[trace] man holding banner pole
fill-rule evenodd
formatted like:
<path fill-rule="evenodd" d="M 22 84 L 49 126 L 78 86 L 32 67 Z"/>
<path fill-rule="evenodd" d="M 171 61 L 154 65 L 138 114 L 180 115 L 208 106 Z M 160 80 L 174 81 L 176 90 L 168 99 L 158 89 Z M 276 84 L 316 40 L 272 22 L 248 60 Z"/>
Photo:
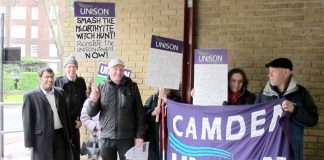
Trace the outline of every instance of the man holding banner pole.
<path fill-rule="evenodd" d="M 289 59 L 285 58 L 278 58 L 265 65 L 269 70 L 269 80 L 266 85 L 259 93 L 257 96 L 256 103 L 259 103 L 281 98 L 286 98 L 282 103 L 282 109 L 285 111 L 290 113 L 289 121 L 291 125 L 292 137 L 292 143 L 294 158 L 294 160 L 299 160 L 303 159 L 303 137 L 304 127 L 311 127 L 315 126 L 318 122 L 318 111 L 317 107 L 312 98 L 310 94 L 303 86 L 299 85 L 295 79 L 292 74 L 293 67 L 292 63 Z"/>

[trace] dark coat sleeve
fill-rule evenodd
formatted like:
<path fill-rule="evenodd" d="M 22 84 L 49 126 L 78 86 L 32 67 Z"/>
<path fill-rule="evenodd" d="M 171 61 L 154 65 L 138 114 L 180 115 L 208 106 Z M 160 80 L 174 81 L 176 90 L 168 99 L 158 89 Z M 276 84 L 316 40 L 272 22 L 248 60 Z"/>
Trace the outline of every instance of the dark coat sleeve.
<path fill-rule="evenodd" d="M 33 111 L 30 96 L 32 95 L 28 94 L 25 94 L 24 96 L 24 100 L 22 110 L 23 129 L 24 131 L 24 139 L 25 147 L 34 147 L 34 143 L 33 137 L 34 139 L 33 133 L 34 127 L 32 121 L 33 123 L 33 117 L 32 115 Z"/>
<path fill-rule="evenodd" d="M 83 105 L 84 103 L 87 98 L 86 94 L 86 90 L 87 90 L 85 81 L 83 77 L 78 77 L 77 82 L 78 90 L 81 92 L 79 93 L 80 95 L 78 98 L 78 99 L 80 102 L 78 104 L 78 116 L 80 119 L 81 113 L 81 109 L 82 111 Z"/>
<path fill-rule="evenodd" d="M 144 105 L 144 111 L 146 116 L 151 116 L 151 114 L 154 110 L 156 106 L 154 106 L 154 102 L 156 97 L 155 95 L 151 95 L 146 101 Z"/>
<path fill-rule="evenodd" d="M 135 97 L 134 112 L 136 119 L 136 138 L 140 138 L 144 139 L 145 135 L 145 117 L 144 113 L 143 106 L 139 90 L 136 83 L 134 83 L 134 85 L 132 87 L 132 92 L 134 93 Z"/>
<path fill-rule="evenodd" d="M 311 96 L 309 92 L 304 88 L 300 86 L 299 87 L 301 91 L 301 97 L 303 97 L 304 101 L 303 99 L 302 103 L 297 103 L 294 105 L 302 105 L 300 106 L 295 106 L 294 112 L 292 114 L 292 118 L 296 120 L 299 123 L 304 126 L 311 127 L 315 126 L 318 122 L 318 109 Z M 293 102 L 294 102 L 294 100 L 290 100 Z"/>

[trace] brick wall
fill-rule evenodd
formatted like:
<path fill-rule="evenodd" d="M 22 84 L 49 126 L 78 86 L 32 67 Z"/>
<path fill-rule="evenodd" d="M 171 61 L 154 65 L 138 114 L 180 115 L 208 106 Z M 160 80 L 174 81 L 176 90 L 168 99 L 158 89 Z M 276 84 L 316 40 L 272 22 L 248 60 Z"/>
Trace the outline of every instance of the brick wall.
<path fill-rule="evenodd" d="M 110 1 L 98 0 L 96 1 L 88 0 L 85 2 L 111 2 L 116 4 L 116 39 L 115 43 L 116 52 L 116 56 L 124 61 L 127 68 L 132 70 L 131 78 L 136 82 L 137 82 L 140 90 L 143 103 L 152 94 L 158 89 L 144 84 L 146 74 L 148 57 L 150 50 L 151 35 L 156 35 L 179 40 L 183 39 L 183 15 L 184 2 L 180 0 L 118 0 Z M 74 52 L 74 44 L 75 38 L 73 13 L 71 9 L 72 0 L 67 0 L 66 3 L 65 23 L 63 28 L 65 44 L 64 51 L 64 57 L 66 57 Z M 100 63 L 109 63 L 107 62 L 79 62 L 79 67 L 78 74 L 86 78 L 87 81 L 94 77 L 97 72 Z M 82 127 L 81 132 L 81 139 L 84 140 L 87 136 L 86 130 Z"/>
<path fill-rule="evenodd" d="M 102 0 L 92 1 L 90 0 L 86 2 L 108 2 L 115 3 L 116 7 L 116 40 L 115 42 L 116 56 L 124 61 L 127 68 L 132 70 L 131 78 L 138 83 L 142 97 L 143 102 L 158 88 L 151 87 L 144 84 L 146 75 L 148 55 L 149 55 L 150 49 L 151 36 L 155 35 L 181 40 L 183 39 L 183 15 L 184 2 L 180 0 L 154 0 L 150 1 L 146 0 L 135 0 L 127 1 L 129 0 L 106 1 Z M 66 43 L 67 44 L 64 49 L 65 53 L 65 57 L 74 52 L 74 20 L 73 13 L 71 9 L 71 1 L 67 1 L 66 4 L 67 9 L 66 16 L 66 22 L 64 25 L 64 35 Z M 79 70 L 80 74 L 90 80 L 98 70 L 98 65 L 101 63 L 109 63 L 107 62 L 85 62 L 80 65 Z"/>
<path fill-rule="evenodd" d="M 277 57 L 288 57 L 293 61 L 294 67 L 293 73 L 301 84 L 309 90 L 319 108 L 320 117 L 319 124 L 313 128 L 308 128 L 305 130 L 304 145 L 304 151 L 305 159 L 324 159 L 324 111 L 323 107 L 324 101 L 324 20 L 324 1 L 314 0 L 305 1 L 299 0 L 275 0 L 271 1 L 265 0 L 202 0 L 197 2 L 196 9 L 197 13 L 196 38 L 198 48 L 229 48 L 229 68 L 238 67 L 243 68 L 247 73 L 250 83 L 249 87 L 253 92 L 257 92 L 265 85 L 267 78 L 267 70 L 263 65 Z"/>
<path fill-rule="evenodd" d="M 324 101 L 324 60 L 324 1 L 318 0 L 310 0 L 306 1 L 298 0 L 202 0 L 195 1 L 196 17 L 195 39 L 197 48 L 229 48 L 229 67 L 239 67 L 245 70 L 250 81 L 249 89 L 256 93 L 265 85 L 267 78 L 267 70 L 263 65 L 276 57 L 286 57 L 292 59 L 294 66 L 293 73 L 302 85 L 306 87 L 310 92 L 319 108 L 320 117 L 319 124 L 315 128 L 306 128 L 304 140 L 305 146 L 304 154 L 306 159 L 324 159 L 324 134 L 324 111 L 323 107 Z M 117 0 L 113 1 L 95 1 L 99 2 L 116 2 L 116 17 L 117 21 L 116 42 L 117 57 L 121 58 L 133 72 L 132 77 L 139 85 L 143 101 L 157 89 L 145 85 L 146 68 L 150 45 L 151 35 L 157 35 L 182 40 L 183 36 L 183 13 L 184 1 L 178 0 Z M 65 57 L 74 52 L 74 21 L 70 6 L 71 2 L 67 0 L 64 27 L 65 49 Z M 103 62 L 80 62 L 79 73 L 88 80 L 92 78 L 97 71 L 97 65 Z"/>

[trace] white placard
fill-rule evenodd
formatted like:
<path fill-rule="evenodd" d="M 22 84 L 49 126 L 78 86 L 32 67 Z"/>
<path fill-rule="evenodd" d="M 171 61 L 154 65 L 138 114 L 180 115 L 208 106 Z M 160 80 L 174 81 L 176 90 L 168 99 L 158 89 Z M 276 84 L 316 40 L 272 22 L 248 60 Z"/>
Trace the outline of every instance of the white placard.
<path fill-rule="evenodd" d="M 179 88 L 180 78 L 180 72 L 182 61 L 182 54 L 174 53 L 168 51 L 164 51 L 152 48 L 151 51 L 149 58 L 148 73 L 147 72 L 146 84 L 149 85 L 159 87 L 174 89 L 178 89 Z"/>
<path fill-rule="evenodd" d="M 152 44 L 149 57 L 147 74 L 145 83 L 148 85 L 158 87 L 160 88 L 179 89 L 180 78 L 181 76 L 182 53 L 182 47 L 183 45 L 181 41 L 174 40 L 155 36 L 152 36 Z"/>
<path fill-rule="evenodd" d="M 227 101 L 228 95 L 228 80 L 227 76 L 228 72 L 227 55 L 227 50 L 221 49 L 205 49 L 203 50 L 196 50 L 195 53 L 194 77 L 194 91 L 193 104 L 198 105 L 222 105 L 224 101 Z"/>
<path fill-rule="evenodd" d="M 149 143 L 150 142 L 146 142 L 141 146 L 135 146 L 130 149 L 126 152 L 125 156 L 127 160 L 146 160 L 148 159 Z"/>
<path fill-rule="evenodd" d="M 83 2 L 74 2 L 75 24 L 75 55 L 77 59 L 95 61 L 112 59 L 115 58 L 115 50 L 114 46 L 115 40 L 115 25 L 116 21 L 115 14 L 115 3 Z"/>

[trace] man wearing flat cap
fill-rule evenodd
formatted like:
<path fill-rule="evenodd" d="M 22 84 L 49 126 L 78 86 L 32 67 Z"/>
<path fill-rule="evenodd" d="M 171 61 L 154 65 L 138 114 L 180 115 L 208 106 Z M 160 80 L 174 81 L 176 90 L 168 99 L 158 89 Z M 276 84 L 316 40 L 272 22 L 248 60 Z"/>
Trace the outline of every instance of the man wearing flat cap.
<path fill-rule="evenodd" d="M 66 96 L 66 99 L 71 120 L 71 124 L 72 124 L 71 128 L 73 128 L 72 137 L 72 149 L 74 157 L 75 160 L 80 160 L 80 134 L 79 129 L 82 125 L 80 119 L 81 112 L 83 105 L 84 102 L 86 98 L 86 84 L 84 78 L 82 77 L 77 76 L 78 64 L 77 60 L 74 56 L 70 56 L 65 60 L 64 67 L 65 73 L 63 76 L 59 77 L 55 80 L 55 86 L 59 87 L 63 89 Z"/>
<path fill-rule="evenodd" d="M 107 80 L 99 84 L 97 88 L 93 88 L 89 98 L 91 100 L 84 102 L 87 109 L 88 115 L 92 117 L 97 115 L 98 111 L 100 114 L 99 123 L 102 128 L 100 137 L 103 142 L 100 151 L 100 155 L 103 160 L 117 160 L 117 152 L 118 152 L 120 160 L 126 160 L 125 154 L 129 149 L 135 145 L 143 145 L 144 141 L 143 139 L 145 130 L 144 114 L 141 97 L 136 83 L 129 78 L 124 76 L 124 63 L 119 59 L 112 59 L 108 65 L 108 76 Z"/>
<path fill-rule="evenodd" d="M 282 109 L 285 111 L 290 113 L 289 121 L 291 126 L 292 135 L 291 139 L 292 139 L 291 145 L 293 148 L 293 160 L 299 160 L 303 159 L 303 135 L 304 127 L 311 127 L 315 126 L 318 122 L 318 110 L 309 92 L 302 86 L 297 83 L 296 79 L 292 76 L 293 64 L 289 59 L 285 58 L 277 58 L 265 65 L 269 70 L 269 80 L 266 85 L 259 93 L 257 96 L 256 103 L 264 102 L 280 98 L 286 99 L 282 103 Z"/>

